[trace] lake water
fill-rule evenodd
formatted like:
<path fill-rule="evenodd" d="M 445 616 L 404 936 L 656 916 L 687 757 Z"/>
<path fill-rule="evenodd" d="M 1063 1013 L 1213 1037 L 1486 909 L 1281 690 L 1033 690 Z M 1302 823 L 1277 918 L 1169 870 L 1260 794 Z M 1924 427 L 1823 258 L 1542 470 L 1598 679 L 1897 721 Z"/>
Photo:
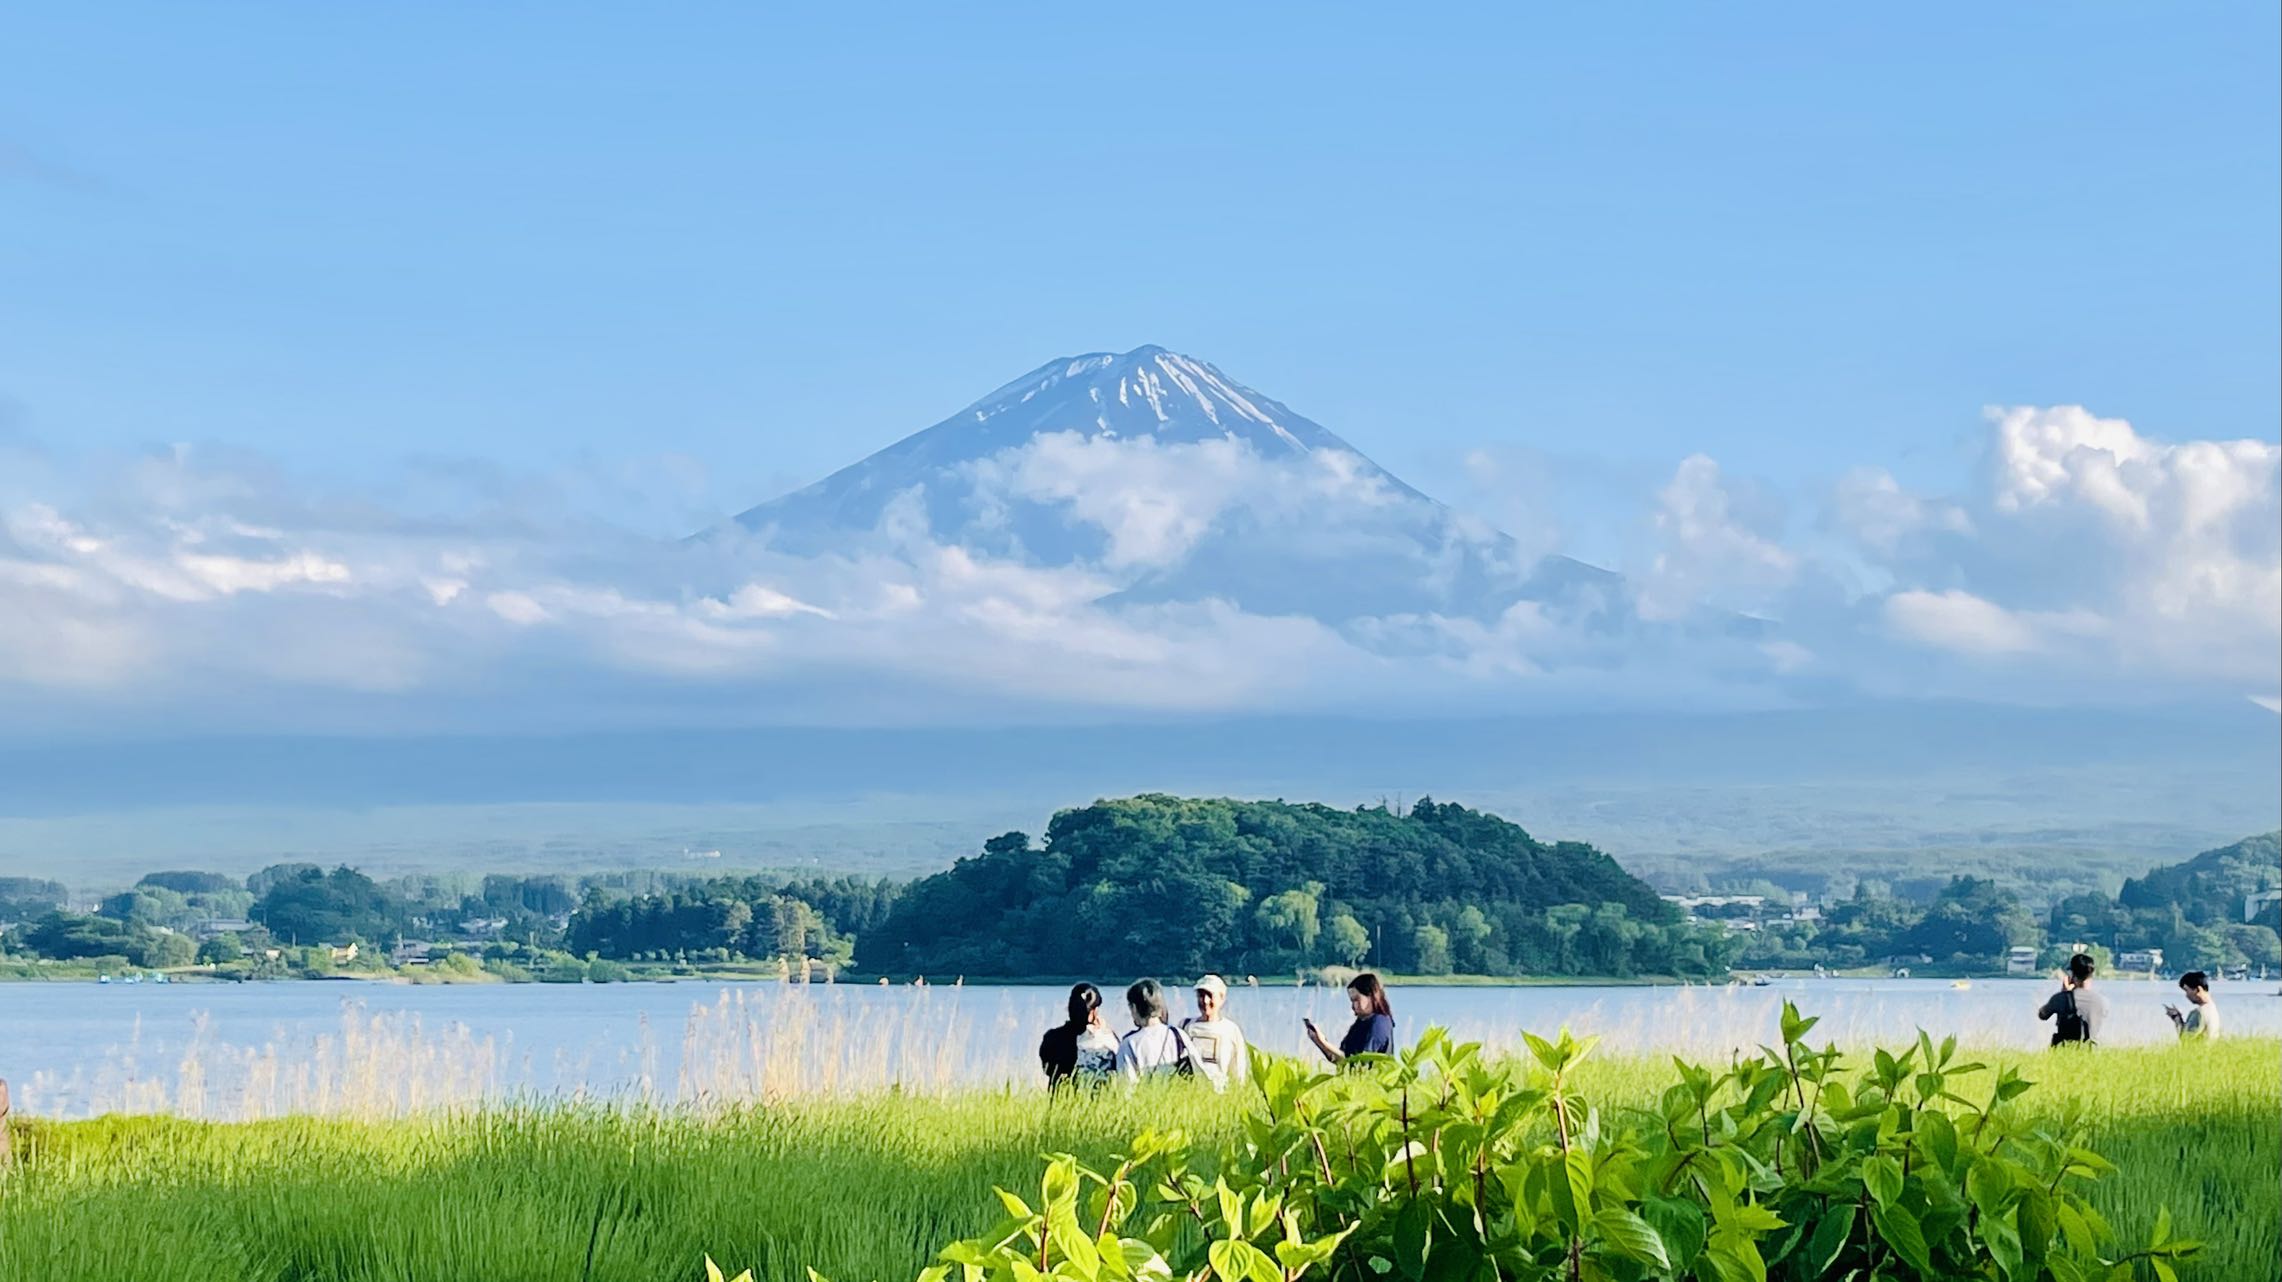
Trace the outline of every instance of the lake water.
<path fill-rule="evenodd" d="M 1034 1083 L 1037 1036 L 1060 1018 L 1064 987 L 933 987 L 688 983 L 673 984 L 416 986 L 292 981 L 267 985 L 0 983 L 0 1077 L 10 1081 L 19 1111 L 76 1117 L 105 1111 L 168 1111 L 229 1119 L 303 1111 L 382 1113 L 511 1097 L 754 1099 L 822 1092 Z M 1978 1045 L 2038 1047 L 2049 1034 L 2032 1013 L 2052 988 L 2047 980 L 1978 980 L 1962 991 L 1941 980 L 1782 980 L 1769 987 L 1403 987 L 1394 991 L 1399 1031 L 1406 1039 L 1431 1022 L 1493 1045 L 1516 1046 L 1520 1031 L 1597 1033 L 1616 1051 L 1673 1051 L 1712 1059 L 1774 1038 L 1782 1000 L 1823 1018 L 1811 1040 L 1896 1043 L 1920 1027 Z M 1307 1051 L 1299 1020 L 1310 1015 L 1334 1038 L 1347 1022 L 1343 992 L 1326 988 L 1238 988 L 1229 1008 L 1255 1044 L 1290 1054 Z M 2113 1016 L 2104 1043 L 2156 1042 L 2173 1036 L 2161 1004 L 2180 999 L 2169 984 L 2106 983 Z M 2229 1035 L 2282 1035 L 2282 1002 L 2272 981 L 2222 985 L 2218 995 Z"/>

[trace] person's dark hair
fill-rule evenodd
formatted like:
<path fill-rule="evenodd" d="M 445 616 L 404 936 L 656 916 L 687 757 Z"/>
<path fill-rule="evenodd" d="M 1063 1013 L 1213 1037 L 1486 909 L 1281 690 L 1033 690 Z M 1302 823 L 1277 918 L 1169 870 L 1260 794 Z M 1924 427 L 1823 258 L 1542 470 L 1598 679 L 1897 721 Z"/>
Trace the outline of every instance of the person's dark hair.
<path fill-rule="evenodd" d="M 1137 1025 L 1146 1023 L 1151 1019 L 1164 1019 L 1167 1015 L 1167 1003 L 1161 986 L 1153 978 L 1145 978 L 1137 981 L 1128 988 L 1126 995 L 1128 1004 Z"/>
<path fill-rule="evenodd" d="M 2096 973 L 2096 961 L 2087 953 L 2078 953 L 2069 958 L 2068 969 L 2070 975 L 2079 982 L 2090 981 Z"/>
<path fill-rule="evenodd" d="M 1070 992 L 1067 1005 L 1068 1023 L 1072 1026 L 1082 1027 L 1090 1023 L 1092 1015 L 1103 1003 L 1099 989 L 1092 983 L 1081 982 L 1073 986 Z"/>
<path fill-rule="evenodd" d="M 2178 986 L 2183 990 L 2196 990 L 2209 991 L 2209 982 L 2207 973 L 2197 970 L 2183 973 L 2178 979 Z"/>
<path fill-rule="evenodd" d="M 1391 1003 L 1387 990 L 1375 974 L 1367 972 L 1355 976 L 1345 987 L 1367 999 L 1372 1013 L 1392 1017 Z"/>

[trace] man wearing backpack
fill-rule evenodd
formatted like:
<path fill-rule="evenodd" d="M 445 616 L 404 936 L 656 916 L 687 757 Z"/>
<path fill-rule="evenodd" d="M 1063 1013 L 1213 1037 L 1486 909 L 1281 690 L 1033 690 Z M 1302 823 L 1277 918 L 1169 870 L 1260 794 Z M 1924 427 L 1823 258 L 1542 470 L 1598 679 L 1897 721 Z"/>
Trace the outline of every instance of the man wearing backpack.
<path fill-rule="evenodd" d="M 2089 954 L 2078 953 L 2071 958 L 2067 967 L 2059 976 L 2061 988 L 2039 1008 L 2038 1018 L 2055 1020 L 2055 1031 L 2051 1040 L 2052 1045 L 2095 1043 L 2108 1014 L 2106 997 L 2090 989 L 2097 965 Z"/>

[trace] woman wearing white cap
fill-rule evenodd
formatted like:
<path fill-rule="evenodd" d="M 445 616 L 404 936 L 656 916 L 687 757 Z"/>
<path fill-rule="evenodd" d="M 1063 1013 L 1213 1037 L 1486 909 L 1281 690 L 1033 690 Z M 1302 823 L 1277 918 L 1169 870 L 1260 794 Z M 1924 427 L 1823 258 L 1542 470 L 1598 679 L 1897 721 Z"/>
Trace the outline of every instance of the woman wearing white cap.
<path fill-rule="evenodd" d="M 1208 974 L 1196 981 L 1195 992 L 1198 1014 L 1183 1023 L 1182 1030 L 1189 1042 L 1191 1061 L 1198 1073 L 1211 1081 L 1216 1090 L 1223 1090 L 1231 1083 L 1241 1083 L 1248 1078 L 1248 1047 L 1241 1028 L 1232 1020 L 1224 1016 L 1227 987 L 1220 975 Z"/>

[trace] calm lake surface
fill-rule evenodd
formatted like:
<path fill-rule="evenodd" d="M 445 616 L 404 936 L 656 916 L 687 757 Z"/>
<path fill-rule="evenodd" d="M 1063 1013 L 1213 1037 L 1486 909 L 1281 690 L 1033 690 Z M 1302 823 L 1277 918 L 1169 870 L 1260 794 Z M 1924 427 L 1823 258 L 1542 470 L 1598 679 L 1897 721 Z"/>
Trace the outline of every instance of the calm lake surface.
<path fill-rule="evenodd" d="M 109 1111 L 168 1111 L 227 1119 L 302 1111 L 383 1113 L 504 1098 L 756 1099 L 812 1093 L 1034 1083 L 1037 1036 L 1059 1019 L 1066 988 L 680 983 L 676 984 L 419 986 L 289 981 L 264 985 L 0 983 L 0 1076 L 10 1081 L 20 1112 L 74 1117 Z M 1520 1030 L 1597 1032 L 1616 1051 L 1672 1051 L 1710 1058 L 1773 1039 L 1784 999 L 1823 1019 L 1812 1039 L 1896 1043 L 1918 1027 L 1980 1045 L 2041 1046 L 2049 1033 L 2032 1015 L 2052 987 L 2047 980 L 1978 980 L 1962 991 L 1941 980 L 1790 980 L 1763 987 L 1403 987 L 1394 991 L 1399 1032 L 1407 1039 L 1432 1022 L 1494 1045 L 1517 1045 Z M 1236 989 L 1229 1009 L 1255 1044 L 1294 1055 L 1307 1050 L 1299 1020 L 1310 1015 L 1334 1038 L 1347 1021 L 1343 992 L 1318 988 Z M 2104 1043 L 2160 1042 L 2173 1036 L 2161 1004 L 2180 999 L 2170 984 L 2117 981 L 2103 985 L 2114 1013 Z M 2271 981 L 2221 985 L 2218 998 L 2229 1035 L 2282 1035 L 2282 1001 Z"/>

